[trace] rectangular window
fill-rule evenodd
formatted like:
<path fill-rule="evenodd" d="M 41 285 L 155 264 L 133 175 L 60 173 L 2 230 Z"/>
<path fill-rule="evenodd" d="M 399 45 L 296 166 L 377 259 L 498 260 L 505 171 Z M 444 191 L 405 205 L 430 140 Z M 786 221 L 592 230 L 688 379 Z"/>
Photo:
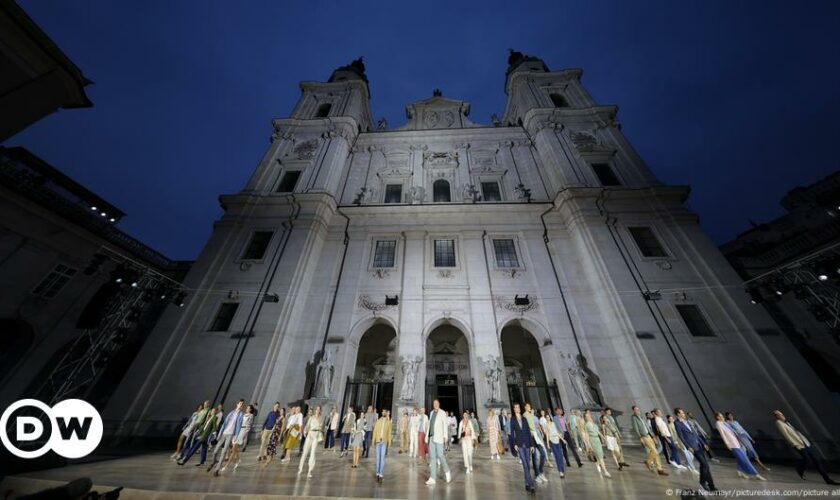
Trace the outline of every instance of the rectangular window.
<path fill-rule="evenodd" d="M 242 255 L 241 259 L 246 260 L 258 260 L 263 258 L 273 234 L 273 231 L 255 231 L 252 235 L 248 245 Z"/>
<path fill-rule="evenodd" d="M 297 170 L 291 170 L 285 172 L 282 177 L 277 189 L 277 192 L 293 192 L 301 174 L 301 171 Z"/>
<path fill-rule="evenodd" d="M 481 182 L 482 197 L 483 201 L 501 201 L 501 195 L 499 186 L 498 182 L 492 181 L 494 182 Z"/>
<path fill-rule="evenodd" d="M 455 240 L 434 240 L 434 267 L 456 267 L 455 254 Z"/>
<path fill-rule="evenodd" d="M 209 330 L 209 331 L 220 332 L 228 331 L 237 310 L 239 303 L 222 303 L 214 320 Z"/>
<path fill-rule="evenodd" d="M 497 266 L 501 268 L 515 268 L 519 267 L 518 259 L 517 257 L 513 239 L 494 239 L 493 242 L 495 253 Z"/>
<path fill-rule="evenodd" d="M 55 297 L 61 290 L 78 271 L 62 264 L 57 264 L 39 284 L 35 288 L 32 293 L 41 297 L 50 299 Z"/>
<path fill-rule="evenodd" d="M 695 337 L 714 337 L 716 336 L 697 305 L 689 304 L 676 305 L 677 310 L 688 329 L 690 334 Z"/>
<path fill-rule="evenodd" d="M 386 186 L 385 197 L 384 203 L 402 203 L 402 184 L 389 184 Z"/>
<path fill-rule="evenodd" d="M 595 164 L 592 164 L 592 168 L 602 186 L 621 186 L 621 183 L 610 165 L 602 163 Z"/>
<path fill-rule="evenodd" d="M 628 229 L 632 236 L 641 253 L 645 257 L 667 257 L 668 255 L 651 228 L 647 227 L 629 227 Z"/>
<path fill-rule="evenodd" d="M 396 241 L 394 240 L 381 240 L 376 242 L 373 266 L 375 268 L 394 268 Z"/>

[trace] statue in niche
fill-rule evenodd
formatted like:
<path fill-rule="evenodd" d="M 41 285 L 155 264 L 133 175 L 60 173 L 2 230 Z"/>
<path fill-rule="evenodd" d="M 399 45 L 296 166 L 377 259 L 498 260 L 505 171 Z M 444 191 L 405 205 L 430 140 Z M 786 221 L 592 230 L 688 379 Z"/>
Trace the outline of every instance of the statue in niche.
<path fill-rule="evenodd" d="M 403 376 L 403 381 L 399 399 L 406 401 L 412 401 L 414 397 L 417 374 L 419 366 L 422 361 L 422 358 L 418 356 L 414 356 L 410 357 L 401 357 L 401 369 Z"/>
<path fill-rule="evenodd" d="M 600 400 L 597 387 L 599 383 L 598 377 L 589 368 L 586 359 L 582 354 L 577 354 L 575 363 L 568 370 L 570 381 L 575 393 L 581 402 L 580 406 L 585 408 L 596 407 L 600 406 Z"/>
<path fill-rule="evenodd" d="M 334 369 L 334 365 L 330 355 L 330 350 L 325 348 L 320 362 L 318 363 L 315 386 L 315 397 L 327 399 L 331 397 L 331 385 Z"/>
<path fill-rule="evenodd" d="M 497 114 L 493 113 L 491 116 L 491 122 L 494 127 L 498 127 L 503 125 L 501 121 L 498 117 Z"/>
<path fill-rule="evenodd" d="M 377 130 L 382 131 L 386 130 L 387 128 L 387 120 L 383 117 L 378 120 L 377 125 Z"/>
<path fill-rule="evenodd" d="M 423 187 L 419 186 L 411 186 L 409 193 L 409 201 L 412 203 L 423 203 L 425 195 L 425 191 Z"/>
<path fill-rule="evenodd" d="M 503 369 L 500 365 L 499 358 L 490 354 L 484 363 L 485 365 L 485 375 L 486 381 L 490 390 L 490 397 L 488 402 L 501 402 L 501 376 L 503 372 Z"/>

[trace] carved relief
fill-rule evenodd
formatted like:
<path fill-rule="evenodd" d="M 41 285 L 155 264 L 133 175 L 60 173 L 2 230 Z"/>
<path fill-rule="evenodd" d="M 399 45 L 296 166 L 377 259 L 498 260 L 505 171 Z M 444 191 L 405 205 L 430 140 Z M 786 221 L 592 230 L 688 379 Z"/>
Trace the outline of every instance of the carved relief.
<path fill-rule="evenodd" d="M 655 262 L 655 265 L 662 270 L 667 271 L 671 270 L 673 267 L 671 263 L 667 261 L 661 260 Z"/>
<path fill-rule="evenodd" d="M 514 301 L 501 296 L 494 296 L 494 305 L 499 309 L 518 313 L 521 315 L 530 311 L 534 311 L 538 309 L 538 302 L 536 297 L 532 296 L 529 297 L 529 303 L 525 305 L 516 305 Z"/>
<path fill-rule="evenodd" d="M 426 127 L 430 128 L 434 128 L 439 122 L 440 118 L 437 112 L 429 110 L 424 115 L 424 123 Z"/>
<path fill-rule="evenodd" d="M 444 279 L 449 279 L 454 277 L 454 274 L 452 270 L 446 269 L 442 269 L 438 271 L 437 276 Z"/>
<path fill-rule="evenodd" d="M 371 297 L 367 295 L 359 295 L 358 306 L 361 309 L 365 309 L 370 311 L 375 314 L 380 311 L 396 306 L 391 305 L 387 305 L 383 303 L 378 303 L 373 301 Z"/>
<path fill-rule="evenodd" d="M 293 151 L 297 158 L 303 160 L 309 160 L 313 159 L 317 150 L 319 143 L 318 139 L 311 139 L 300 143 L 295 146 Z"/>
<path fill-rule="evenodd" d="M 423 166 L 426 168 L 457 168 L 459 164 L 459 156 L 457 152 L 424 152 L 423 157 Z"/>
<path fill-rule="evenodd" d="M 390 269 L 381 268 L 377 268 L 372 271 L 371 275 L 376 278 L 379 279 L 384 279 L 390 277 Z"/>
<path fill-rule="evenodd" d="M 594 150 L 598 144 L 597 138 L 591 133 L 584 131 L 576 131 L 570 133 L 570 138 L 571 140 L 578 150 L 582 152 Z"/>

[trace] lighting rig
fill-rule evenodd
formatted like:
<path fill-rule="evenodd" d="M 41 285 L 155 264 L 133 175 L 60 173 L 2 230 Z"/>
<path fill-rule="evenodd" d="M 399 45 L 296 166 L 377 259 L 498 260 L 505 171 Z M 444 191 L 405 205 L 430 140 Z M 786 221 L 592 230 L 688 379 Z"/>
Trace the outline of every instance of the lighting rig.
<path fill-rule="evenodd" d="M 39 399 L 53 404 L 69 397 L 83 395 L 102 374 L 114 355 L 120 350 L 131 334 L 143 320 L 150 307 L 156 303 L 171 303 L 179 308 L 184 306 L 187 293 L 180 283 L 141 263 L 133 260 L 107 248 L 103 247 L 93 258 L 89 267 L 90 274 L 99 273 L 101 267 L 109 260 L 112 264 L 109 279 L 93 297 L 83 313 L 79 323 L 80 333 L 53 369 L 37 392 Z"/>
<path fill-rule="evenodd" d="M 835 341 L 840 343 L 840 243 L 818 251 L 795 261 L 781 266 L 745 282 L 745 290 L 753 304 L 760 304 L 780 301 L 784 296 L 790 296 L 804 303 L 816 320 L 828 326 Z"/>

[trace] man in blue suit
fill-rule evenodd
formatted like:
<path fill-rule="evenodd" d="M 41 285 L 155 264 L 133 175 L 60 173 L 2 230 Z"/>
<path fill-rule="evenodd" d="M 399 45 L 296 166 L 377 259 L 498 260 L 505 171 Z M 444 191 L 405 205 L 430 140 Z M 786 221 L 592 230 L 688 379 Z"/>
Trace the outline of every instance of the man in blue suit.
<path fill-rule="evenodd" d="M 521 461 L 523 467 L 526 486 L 526 490 L 530 493 L 534 493 L 536 489 L 534 480 L 531 474 L 529 463 L 530 463 L 531 449 L 532 444 L 531 433 L 527 420 L 521 413 L 521 409 L 519 404 L 515 403 L 513 407 L 514 414 L 510 421 L 510 440 L 513 448 L 511 451 L 518 455 Z"/>
<path fill-rule="evenodd" d="M 693 454 L 700 464 L 700 485 L 705 489 L 711 491 L 717 491 L 711 473 L 707 458 L 704 452 L 703 441 L 686 419 L 686 414 L 684 410 L 680 408 L 675 408 L 674 413 L 677 418 L 675 423 L 675 427 L 678 437 L 683 443 Z"/>

